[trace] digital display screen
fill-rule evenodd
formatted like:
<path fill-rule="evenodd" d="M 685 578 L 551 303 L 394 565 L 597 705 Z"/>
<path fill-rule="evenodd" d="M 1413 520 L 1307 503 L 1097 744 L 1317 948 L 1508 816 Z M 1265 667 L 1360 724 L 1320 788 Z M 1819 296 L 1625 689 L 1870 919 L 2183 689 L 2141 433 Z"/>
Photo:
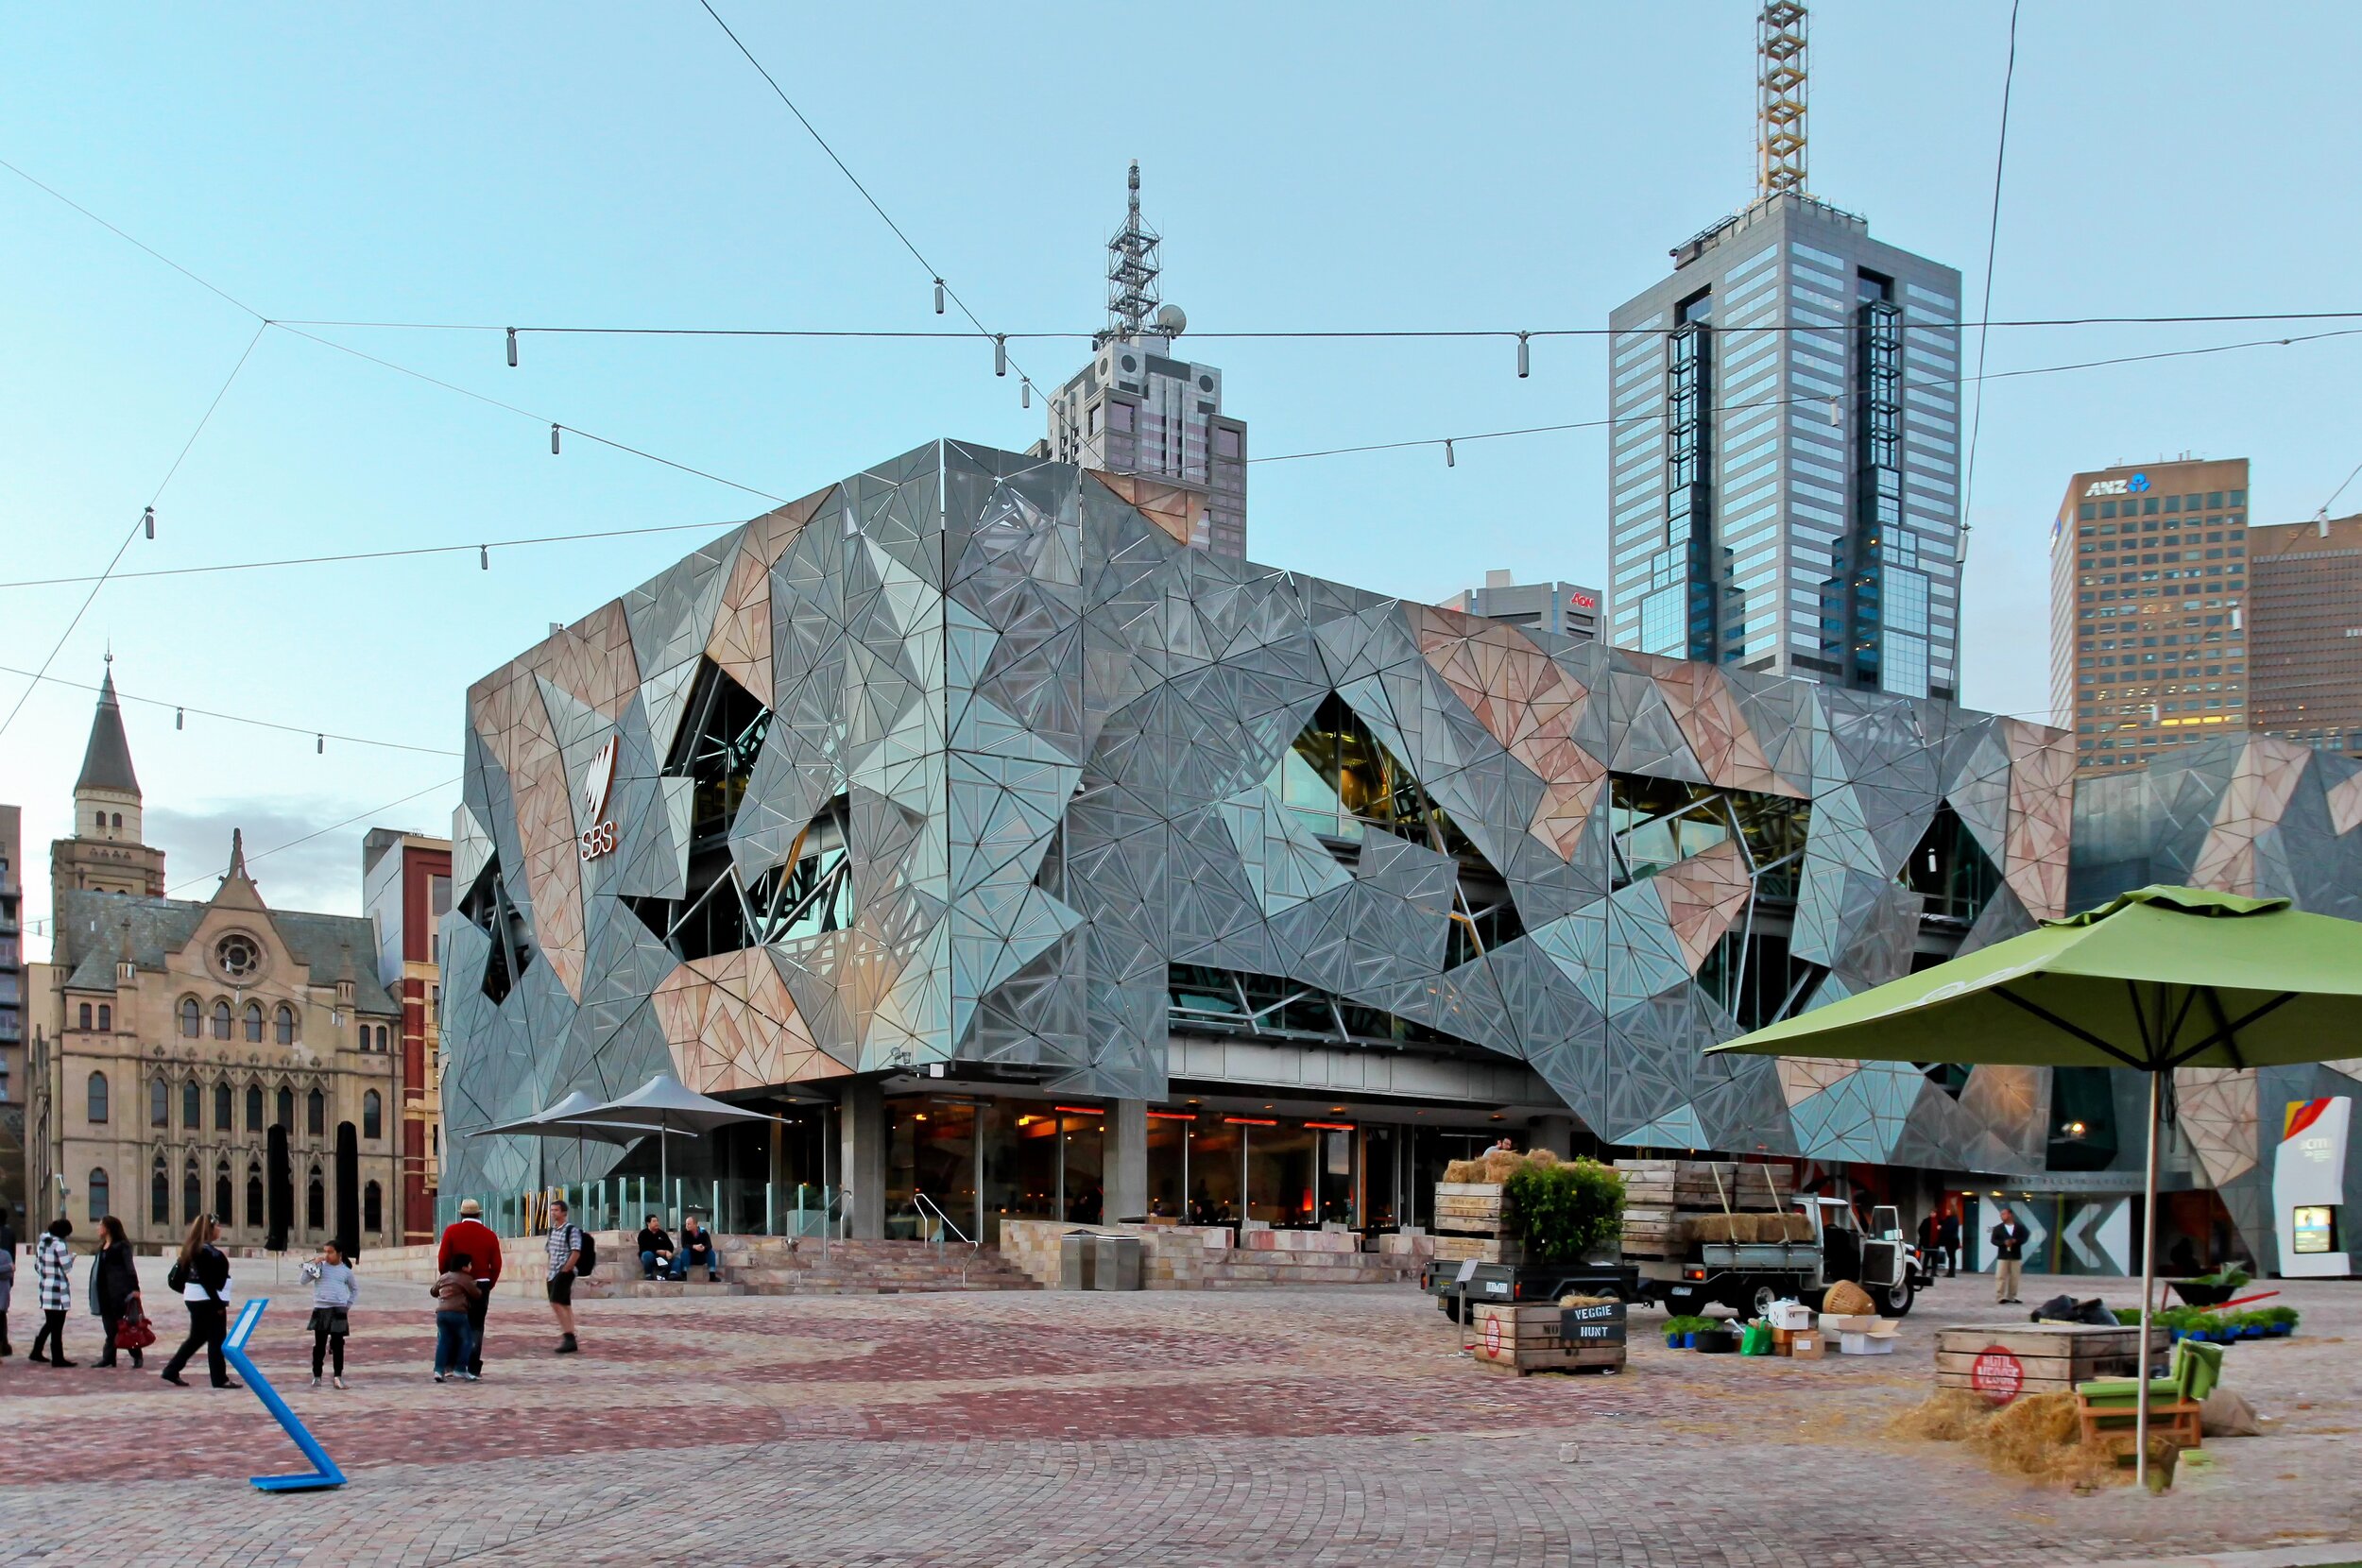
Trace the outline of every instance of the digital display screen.
<path fill-rule="evenodd" d="M 2335 1205 L 2306 1205 L 2294 1207 L 2291 1212 L 2292 1249 L 2296 1253 L 2327 1253 L 2335 1250 Z"/>

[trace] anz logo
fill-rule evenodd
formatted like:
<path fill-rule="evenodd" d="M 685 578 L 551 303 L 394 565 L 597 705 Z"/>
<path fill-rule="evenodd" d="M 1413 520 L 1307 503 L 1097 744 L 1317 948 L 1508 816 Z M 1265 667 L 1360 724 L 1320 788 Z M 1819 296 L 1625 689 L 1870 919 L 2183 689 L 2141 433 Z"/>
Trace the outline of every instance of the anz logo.
<path fill-rule="evenodd" d="M 2085 498 L 2142 494 L 2150 488 L 2150 482 L 2145 473 L 2136 473 L 2128 479 L 2096 481 L 2087 486 Z"/>

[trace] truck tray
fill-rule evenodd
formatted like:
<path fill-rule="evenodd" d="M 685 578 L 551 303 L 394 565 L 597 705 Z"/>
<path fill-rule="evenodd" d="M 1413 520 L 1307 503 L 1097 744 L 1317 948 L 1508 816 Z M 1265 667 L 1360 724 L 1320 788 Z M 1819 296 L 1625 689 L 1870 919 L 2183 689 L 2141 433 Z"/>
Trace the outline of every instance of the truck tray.
<path fill-rule="evenodd" d="M 1704 1262 L 1709 1269 L 1730 1271 L 1806 1273 L 1818 1270 L 1820 1251 L 1810 1243 L 1709 1243 L 1701 1248 Z"/>

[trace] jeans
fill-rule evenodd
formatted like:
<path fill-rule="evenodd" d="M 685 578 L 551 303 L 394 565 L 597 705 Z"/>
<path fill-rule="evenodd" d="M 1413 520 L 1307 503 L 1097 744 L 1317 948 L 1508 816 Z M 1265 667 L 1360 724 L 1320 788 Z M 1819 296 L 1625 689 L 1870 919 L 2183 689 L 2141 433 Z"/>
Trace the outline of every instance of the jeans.
<path fill-rule="evenodd" d="M 190 1322 L 188 1334 L 163 1372 L 166 1378 L 176 1378 L 201 1345 L 207 1353 L 211 1381 L 217 1387 L 226 1385 L 229 1381 L 223 1345 L 227 1325 L 227 1303 L 192 1301 L 187 1304 Z"/>
<path fill-rule="evenodd" d="M 2004 1258 L 1996 1261 L 1995 1269 L 1996 1282 L 1996 1302 L 2012 1302 L 2018 1299 L 2021 1283 L 2022 1260 L 2015 1258 Z"/>
<path fill-rule="evenodd" d="M 482 1371 L 485 1324 L 493 1283 L 478 1279 L 479 1295 L 469 1303 L 465 1315 L 469 1330 L 465 1349 L 468 1372 L 480 1376 Z"/>
<path fill-rule="evenodd" d="M 692 1268 L 697 1266 L 687 1253 L 676 1253 L 669 1277 L 676 1280 L 686 1280 Z M 719 1255 L 710 1252 L 706 1255 L 702 1265 L 706 1269 L 709 1280 L 719 1280 Z"/>
<path fill-rule="evenodd" d="M 639 1254 L 643 1272 L 642 1279 L 655 1280 L 661 1274 L 669 1274 L 670 1265 L 654 1251 L 643 1251 Z"/>
<path fill-rule="evenodd" d="M 436 1315 L 436 1345 L 434 1371 L 439 1376 L 466 1370 L 474 1340 L 470 1320 L 471 1315 L 469 1311 L 438 1310 Z"/>

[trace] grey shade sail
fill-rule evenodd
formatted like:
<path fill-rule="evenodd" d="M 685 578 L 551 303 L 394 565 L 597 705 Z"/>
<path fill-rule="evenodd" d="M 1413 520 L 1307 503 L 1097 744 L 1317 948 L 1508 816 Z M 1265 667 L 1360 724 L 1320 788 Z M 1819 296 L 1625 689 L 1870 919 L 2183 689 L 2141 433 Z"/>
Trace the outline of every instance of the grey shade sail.
<path fill-rule="evenodd" d="M 631 1143 L 654 1130 L 650 1127 L 572 1121 L 561 1123 L 558 1118 L 574 1116 L 595 1106 L 587 1093 L 577 1090 L 533 1116 L 475 1130 L 465 1136 L 518 1135 L 570 1138 L 624 1144 Z"/>
<path fill-rule="evenodd" d="M 555 1106 L 538 1120 L 554 1135 L 564 1135 L 573 1127 L 595 1127 L 618 1131 L 628 1130 L 635 1135 L 659 1132 L 703 1134 L 726 1125 L 745 1121 L 784 1119 L 733 1105 L 690 1090 L 669 1073 L 659 1073 L 635 1091 L 613 1101 L 564 1110 Z"/>

